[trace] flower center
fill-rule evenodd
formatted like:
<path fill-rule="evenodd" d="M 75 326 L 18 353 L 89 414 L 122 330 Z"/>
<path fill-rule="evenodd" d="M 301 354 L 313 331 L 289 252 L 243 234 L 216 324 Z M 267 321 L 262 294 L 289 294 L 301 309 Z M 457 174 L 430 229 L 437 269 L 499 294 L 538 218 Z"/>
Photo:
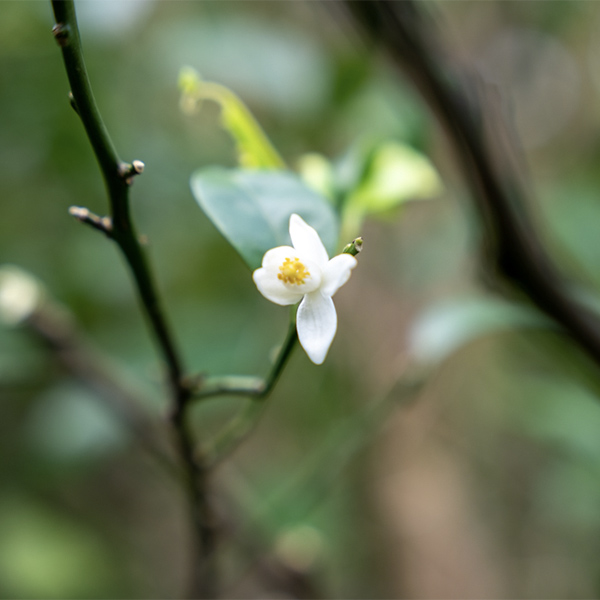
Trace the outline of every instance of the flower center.
<path fill-rule="evenodd" d="M 282 265 L 279 268 L 280 273 L 277 275 L 278 279 L 285 283 L 301 285 L 301 284 L 305 283 L 306 278 L 310 277 L 310 273 L 302 262 L 297 258 L 289 259 L 291 258 L 286 258 Z"/>

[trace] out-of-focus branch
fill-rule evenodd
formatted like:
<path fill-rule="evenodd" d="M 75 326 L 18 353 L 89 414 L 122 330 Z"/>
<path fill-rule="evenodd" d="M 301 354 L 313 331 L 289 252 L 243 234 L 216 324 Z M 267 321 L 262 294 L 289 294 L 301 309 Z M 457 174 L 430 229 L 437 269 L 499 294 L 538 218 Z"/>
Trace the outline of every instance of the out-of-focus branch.
<path fill-rule="evenodd" d="M 399 357 L 393 373 L 388 381 L 381 382 L 380 389 L 372 389 L 372 396 L 367 404 L 335 425 L 323 440 L 315 440 L 314 447 L 268 497 L 255 497 L 245 482 L 243 473 L 232 466 L 225 472 L 230 498 L 242 507 L 242 511 L 248 515 L 244 523 L 229 523 L 235 534 L 231 539 L 251 540 L 255 546 L 276 546 L 272 537 L 272 528 L 265 526 L 270 516 L 289 504 L 291 498 L 303 499 L 296 507 L 295 517 L 300 521 L 310 515 L 330 494 L 342 474 L 376 438 L 376 434 L 393 412 L 416 402 L 431 374 L 429 370 L 406 355 Z M 226 590 L 228 597 L 237 597 L 236 589 L 249 573 L 257 569 L 262 572 L 262 558 L 265 554 L 254 548 L 248 563 L 232 581 L 231 587 Z M 288 566 L 275 551 L 273 555 L 274 565 L 284 572 Z M 304 573 L 306 583 L 310 583 L 310 573 Z"/>
<path fill-rule="evenodd" d="M 558 322 L 571 337 L 600 365 L 600 317 L 572 296 L 569 285 L 558 271 L 539 239 L 527 210 L 526 193 L 518 175 L 510 163 L 509 149 L 498 147 L 500 138 L 506 142 L 509 137 L 497 121 L 492 142 L 485 128 L 491 125 L 486 114 L 486 107 L 473 93 L 481 87 L 465 67 L 449 62 L 441 48 L 441 35 L 421 6 L 412 0 L 393 1 L 377 0 L 358 2 L 346 0 L 343 5 L 359 27 L 374 44 L 380 45 L 395 65 L 406 71 L 445 129 L 471 189 L 472 197 L 484 223 L 487 257 L 500 274 L 522 291 L 543 311 Z M 499 150 L 504 150 L 502 160 L 498 160 Z"/>
<path fill-rule="evenodd" d="M 27 273 L 15 267 L 3 266 L 0 270 L 0 320 L 10 325 L 22 324 L 30 330 L 52 350 L 53 354 L 67 371 L 84 385 L 96 393 L 147 451 L 151 455 L 172 474 L 182 478 L 181 468 L 175 461 L 167 445 L 167 430 L 159 420 L 151 417 L 144 407 L 139 391 L 132 389 L 120 374 L 117 366 L 87 340 L 79 328 L 73 315 L 49 295 L 41 283 Z"/>
<path fill-rule="evenodd" d="M 84 61 L 73 0 L 51 0 L 56 22 L 53 33 L 61 49 L 71 89 L 71 101 L 82 122 L 97 159 L 106 184 L 111 210 L 110 217 L 100 218 L 80 208 L 75 209 L 75 216 L 84 222 L 107 233 L 119 246 L 131 271 L 142 306 L 167 367 L 172 401 L 172 423 L 182 463 L 185 468 L 196 540 L 196 552 L 193 595 L 204 598 L 214 597 L 216 593 L 214 562 L 215 528 L 207 493 L 207 474 L 203 464 L 194 458 L 192 437 L 185 416 L 185 407 L 190 396 L 190 391 L 184 380 L 182 362 L 162 308 L 154 281 L 131 217 L 129 203 L 129 189 L 134 177 L 142 172 L 144 164 L 137 160 L 129 164 L 121 161 L 108 134 L 95 101 Z"/>

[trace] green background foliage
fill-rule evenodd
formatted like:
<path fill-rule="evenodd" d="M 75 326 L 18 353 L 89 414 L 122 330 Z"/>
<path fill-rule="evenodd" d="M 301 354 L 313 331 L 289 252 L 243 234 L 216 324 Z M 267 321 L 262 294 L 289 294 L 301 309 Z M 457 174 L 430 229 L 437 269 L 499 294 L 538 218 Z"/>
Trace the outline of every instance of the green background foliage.
<path fill-rule="evenodd" d="M 143 160 L 147 168 L 131 190 L 137 228 L 149 238 L 148 250 L 190 373 L 262 375 L 286 332 L 288 313 L 258 295 L 244 262 L 196 205 L 189 184 L 191 173 L 212 166 L 237 167 L 236 145 L 221 125 L 220 108 L 208 102 L 193 117 L 180 112 L 177 79 L 184 64 L 231 89 L 246 103 L 288 166 L 306 171 L 306 153 L 320 154 L 317 176 L 335 207 L 350 189 L 370 200 L 373 212 L 390 207 L 370 172 L 389 159 L 378 144 L 420 152 L 434 160 L 443 182 L 433 197 L 367 218 L 358 232 L 366 239 L 358 268 L 336 298 L 340 328 L 325 365 L 317 368 L 297 349 L 255 434 L 217 472 L 217 497 L 235 532 L 222 546 L 225 596 L 262 598 L 281 592 L 282 582 L 263 578 L 265 556 L 274 556 L 310 579 L 324 597 L 592 597 L 599 594 L 598 543 L 600 528 L 600 410 L 596 372 L 578 352 L 531 309 L 500 301 L 483 285 L 478 258 L 479 229 L 445 139 L 408 84 L 345 27 L 338 13 L 313 2 L 82 2 L 78 7 L 86 61 L 99 106 L 122 158 Z M 24 328 L 0 327 L 0 597 L 177 597 L 185 585 L 189 536 L 182 494 L 94 394 L 73 379 Z M 107 211 L 102 180 L 83 130 L 67 99 L 68 86 L 59 51 L 50 32 L 53 21 L 49 3 L 4 0 L 0 26 L 0 261 L 31 271 L 77 317 L 88 337 L 114 360 L 125 381 L 142 395 L 150 413 L 165 413 L 160 368 L 125 269 L 115 248 L 102 236 L 68 217 L 68 206 L 81 204 L 102 215 Z M 600 286 L 598 98 L 600 83 L 597 4 L 578 2 L 423 3 L 437 16 L 453 50 L 484 68 L 486 81 L 508 95 L 524 155 L 515 158 L 534 183 L 536 220 L 552 255 L 576 285 Z M 199 436 L 210 436 L 240 405 L 241 399 L 225 398 L 193 409 Z M 409 354 L 427 377 L 409 404 L 396 389 L 383 405 L 373 406 L 389 390 Z M 349 234 L 365 214 L 349 219 Z"/>

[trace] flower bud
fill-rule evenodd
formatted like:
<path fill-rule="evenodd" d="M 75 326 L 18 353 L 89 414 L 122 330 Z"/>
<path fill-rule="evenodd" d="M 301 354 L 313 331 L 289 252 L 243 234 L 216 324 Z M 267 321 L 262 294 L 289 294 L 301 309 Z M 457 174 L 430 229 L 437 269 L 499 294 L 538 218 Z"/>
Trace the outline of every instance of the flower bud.
<path fill-rule="evenodd" d="M 363 241 L 362 237 L 358 237 L 350 243 L 346 245 L 342 251 L 342 253 L 350 254 L 353 256 L 357 256 L 362 250 L 363 245 Z"/>

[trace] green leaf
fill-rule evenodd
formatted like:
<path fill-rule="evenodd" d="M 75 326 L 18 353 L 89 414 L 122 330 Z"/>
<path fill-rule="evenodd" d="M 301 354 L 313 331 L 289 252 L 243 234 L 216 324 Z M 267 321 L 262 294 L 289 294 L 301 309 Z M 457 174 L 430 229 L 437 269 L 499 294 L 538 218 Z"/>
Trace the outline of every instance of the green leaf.
<path fill-rule="evenodd" d="M 191 178 L 191 188 L 196 201 L 217 228 L 238 252 L 252 270 L 260 267 L 264 253 L 271 248 L 291 243 L 289 236 L 289 219 L 292 213 L 298 214 L 310 225 L 316 229 L 330 255 L 335 252 L 338 240 L 339 224 L 335 212 L 326 200 L 310 189 L 296 175 L 286 171 L 257 171 L 231 170 L 215 167 L 196 171 Z"/>

